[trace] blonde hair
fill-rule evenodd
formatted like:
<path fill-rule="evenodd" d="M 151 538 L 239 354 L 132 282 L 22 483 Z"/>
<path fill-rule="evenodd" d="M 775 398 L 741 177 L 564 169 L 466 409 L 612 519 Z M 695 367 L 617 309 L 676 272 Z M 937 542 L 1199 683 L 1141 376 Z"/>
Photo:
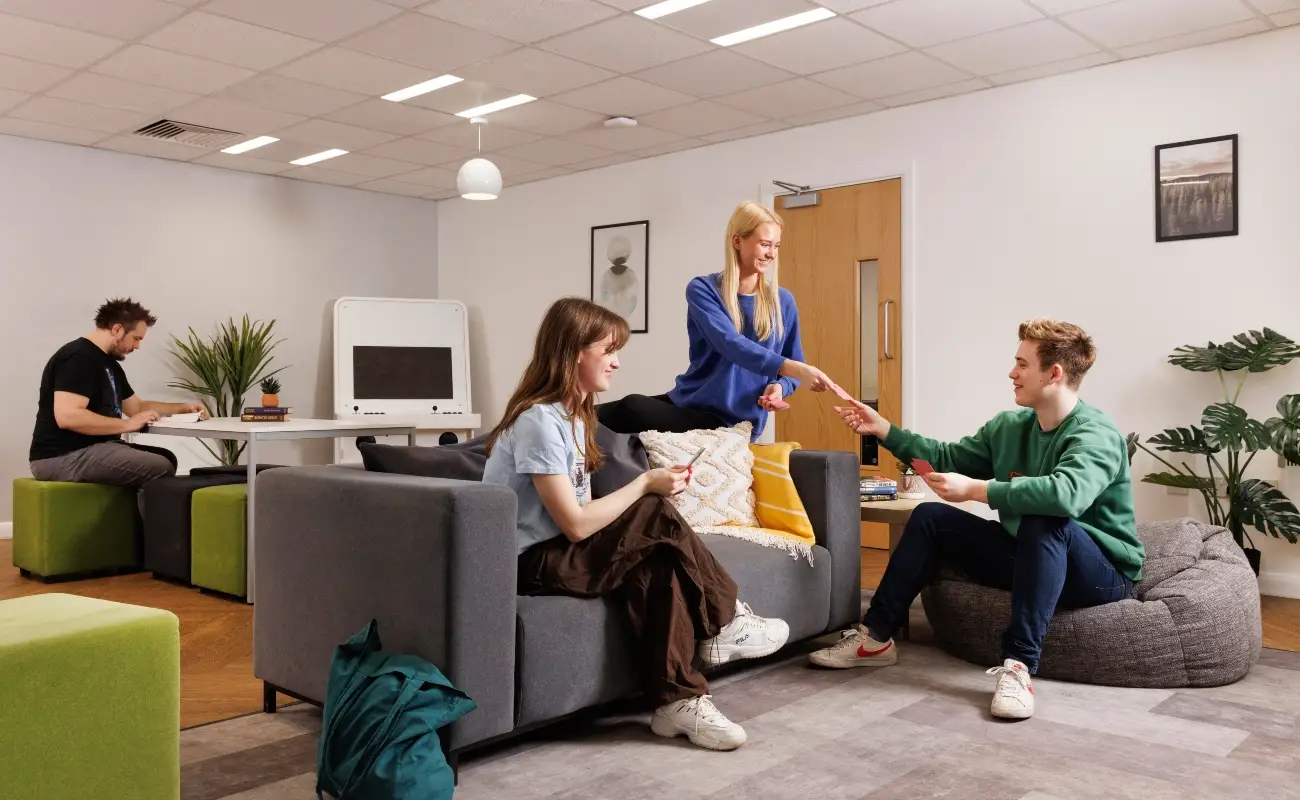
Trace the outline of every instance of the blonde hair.
<path fill-rule="evenodd" d="M 1090 336 L 1080 327 L 1071 323 L 1041 318 L 1035 318 L 1021 323 L 1018 332 L 1019 340 L 1032 342 L 1036 345 L 1041 369 L 1049 370 L 1053 364 L 1060 364 L 1065 372 L 1067 386 L 1076 390 L 1084 377 L 1095 361 L 1096 349 Z"/>
<path fill-rule="evenodd" d="M 748 239 L 763 224 L 770 223 L 783 228 L 783 220 L 773 211 L 755 202 L 744 202 L 736 208 L 727 225 L 725 241 L 725 266 L 719 287 L 724 305 L 737 331 L 743 333 L 743 319 L 738 298 L 739 292 L 740 270 L 738 249 L 732 242 L 737 233 L 741 239 Z M 779 299 L 779 288 L 775 270 L 768 281 L 760 277 L 756 293 L 753 325 L 759 341 L 766 341 L 775 330 L 779 338 L 785 334 Z M 774 257 L 773 268 L 778 265 Z"/>
<path fill-rule="evenodd" d="M 532 358 L 509 401 L 503 419 L 489 434 L 486 447 L 489 454 L 502 434 L 529 408 L 537 404 L 562 402 L 573 410 L 573 417 L 584 422 L 583 452 L 587 471 L 595 472 L 603 465 L 603 455 L 596 444 L 597 421 L 594 394 L 588 394 L 582 400 L 578 379 L 578 356 L 582 350 L 611 335 L 612 341 L 608 353 L 620 350 L 629 340 L 629 327 L 625 318 L 584 298 L 568 297 L 554 302 L 547 311 L 536 335 Z"/>

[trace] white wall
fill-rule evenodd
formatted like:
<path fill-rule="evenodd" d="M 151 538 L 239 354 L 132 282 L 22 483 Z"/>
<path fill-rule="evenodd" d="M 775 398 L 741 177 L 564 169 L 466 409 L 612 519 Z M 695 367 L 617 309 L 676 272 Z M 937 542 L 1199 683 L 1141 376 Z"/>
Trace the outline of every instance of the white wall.
<path fill-rule="evenodd" d="M 0 467 L 6 486 L 14 477 L 29 476 L 27 458 L 43 366 L 57 347 L 92 330 L 95 308 L 110 296 L 131 295 L 160 319 L 124 366 L 136 392 L 145 399 L 180 400 L 185 396 L 166 386 L 178 373 L 167 353 L 172 333 L 184 338 L 189 326 L 205 336 L 227 317 L 276 320 L 276 364 L 284 365 L 282 401 L 302 417 L 329 415 L 332 390 L 331 300 L 344 295 L 436 297 L 437 209 L 433 202 L 45 142 L 0 136 L 0 342 L 5 343 L 0 393 Z M 277 463 L 320 463 L 330 460 L 329 443 L 313 442 L 267 445 L 265 459 Z M 140 440 L 177 449 L 183 471 L 208 455 L 193 441 L 148 435 Z M 7 488 L 0 496 L 0 521 L 11 518 L 11 498 Z"/>
<path fill-rule="evenodd" d="M 1012 402 L 1007 379 L 1018 321 L 1039 314 L 1076 321 L 1095 335 L 1100 360 L 1085 384 L 1084 398 L 1110 412 L 1123 429 L 1150 433 L 1195 421 L 1219 389 L 1214 377 L 1190 375 L 1164 362 L 1171 349 L 1266 325 L 1300 338 L 1300 227 L 1295 221 L 1300 173 L 1300 106 L 1291 101 L 1300 64 L 1300 28 L 666 156 L 507 189 L 494 203 L 440 202 L 440 285 L 443 295 L 470 305 L 476 403 L 486 426 L 497 419 L 525 363 L 537 322 L 549 301 L 564 294 L 588 295 L 589 226 L 651 219 L 650 327 L 624 350 L 614 393 L 666 391 L 686 362 L 684 287 L 690 277 L 719 269 L 724 224 L 735 203 L 771 191 L 771 179 L 819 184 L 904 174 L 907 206 L 904 292 L 905 424 L 942 438 L 963 435 Z M 1240 134 L 1240 237 L 1156 244 L 1153 232 L 1153 147 L 1158 144 L 1231 133 Z M 1265 541 L 1265 591 L 1300 596 L 1300 547 Z M 1256 415 L 1267 416 L 1280 393 L 1300 390 L 1299 363 L 1283 373 L 1257 377 L 1244 399 Z M 1139 513 L 1144 519 L 1186 514 L 1188 499 L 1139 485 Z M 1134 470 L 1151 471 L 1151 460 L 1139 453 Z M 1276 475 L 1275 462 L 1261 457 L 1260 466 Z"/>

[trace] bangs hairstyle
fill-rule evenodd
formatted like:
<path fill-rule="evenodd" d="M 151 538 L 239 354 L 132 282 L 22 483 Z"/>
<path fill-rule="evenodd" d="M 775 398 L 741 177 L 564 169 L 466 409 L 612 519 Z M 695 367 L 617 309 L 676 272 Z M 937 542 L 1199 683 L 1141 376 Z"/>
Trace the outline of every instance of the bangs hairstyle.
<path fill-rule="evenodd" d="M 615 352 L 625 347 L 630 334 L 628 322 L 621 316 L 584 298 L 570 297 L 557 300 L 547 311 L 535 337 L 532 358 L 507 405 L 506 414 L 489 435 L 486 448 L 489 454 L 502 434 L 529 408 L 536 404 L 562 403 L 572 410 L 571 420 L 580 419 L 584 425 L 583 453 L 587 470 L 594 472 L 602 467 L 604 458 L 596 444 L 595 395 L 589 393 L 583 399 L 578 382 L 578 358 L 579 352 L 611 336 L 611 344 L 607 352 Z"/>
<path fill-rule="evenodd" d="M 743 319 L 738 298 L 740 277 L 739 254 L 733 239 L 738 234 L 743 241 L 752 237 L 760 226 L 769 223 L 783 229 L 783 221 L 774 211 L 754 202 L 744 202 L 736 208 L 727 224 L 725 244 L 725 267 L 721 279 L 720 292 L 725 307 L 737 331 L 743 333 Z M 772 271 L 769 276 L 760 277 L 756 291 L 753 324 L 759 341 L 766 341 L 775 330 L 779 339 L 785 335 L 779 299 L 779 292 L 776 268 L 780 258 L 774 258 Z"/>
<path fill-rule="evenodd" d="M 1095 361 L 1096 349 L 1091 337 L 1080 327 L 1070 323 L 1041 318 L 1037 318 L 1020 323 L 1018 334 L 1020 341 L 1029 341 L 1036 345 L 1041 369 L 1049 370 L 1053 364 L 1060 364 L 1064 370 L 1067 386 L 1076 390 Z"/>

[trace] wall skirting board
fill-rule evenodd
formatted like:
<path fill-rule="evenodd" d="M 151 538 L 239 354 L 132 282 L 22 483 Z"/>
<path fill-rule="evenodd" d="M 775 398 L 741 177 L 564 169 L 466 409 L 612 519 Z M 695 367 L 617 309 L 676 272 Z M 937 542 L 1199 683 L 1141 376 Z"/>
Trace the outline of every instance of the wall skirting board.
<path fill-rule="evenodd" d="M 1283 573 L 1271 573 L 1266 570 L 1258 577 L 1261 595 L 1300 599 L 1300 576 Z"/>
<path fill-rule="evenodd" d="M 5 522 L 0 522 L 0 539 L 12 539 L 13 525 L 12 521 L 7 521 Z"/>

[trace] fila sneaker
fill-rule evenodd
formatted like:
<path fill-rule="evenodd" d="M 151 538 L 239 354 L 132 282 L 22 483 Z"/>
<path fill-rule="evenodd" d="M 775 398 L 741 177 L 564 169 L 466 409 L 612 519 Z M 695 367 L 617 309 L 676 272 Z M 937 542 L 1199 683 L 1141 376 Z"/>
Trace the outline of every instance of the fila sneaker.
<path fill-rule="evenodd" d="M 749 606 L 738 601 L 735 618 L 716 637 L 699 643 L 697 649 L 698 655 L 706 666 L 716 666 L 738 659 L 758 658 L 777 652 L 789 638 L 789 625 L 781 619 L 759 617 L 753 613 Z"/>
<path fill-rule="evenodd" d="M 732 722 L 715 707 L 710 696 L 706 695 L 670 703 L 659 708 L 653 714 L 651 728 L 656 735 L 667 737 L 686 736 L 694 745 L 711 750 L 726 751 L 737 749 L 747 741 L 747 735 L 742 727 Z"/>

